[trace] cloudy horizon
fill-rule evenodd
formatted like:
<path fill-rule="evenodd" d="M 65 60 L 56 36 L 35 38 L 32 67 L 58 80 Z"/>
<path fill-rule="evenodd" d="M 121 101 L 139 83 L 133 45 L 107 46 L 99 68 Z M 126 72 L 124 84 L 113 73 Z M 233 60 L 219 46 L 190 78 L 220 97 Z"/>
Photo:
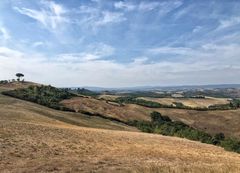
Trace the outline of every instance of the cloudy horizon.
<path fill-rule="evenodd" d="M 0 80 L 14 78 L 15 73 L 20 72 L 25 74 L 26 80 L 63 87 L 85 86 L 114 87 L 155 86 L 190 85 L 223 84 L 236 84 L 240 82 L 240 2 L 236 0 L 222 1 L 213 0 L 209 1 L 163 0 L 143 0 L 139 1 L 135 0 L 126 1 L 120 0 L 105 1 L 101 0 L 78 1 L 74 0 L 43 0 L 37 1 L 31 0 L 27 1 L 19 0 L 0 0 Z"/>

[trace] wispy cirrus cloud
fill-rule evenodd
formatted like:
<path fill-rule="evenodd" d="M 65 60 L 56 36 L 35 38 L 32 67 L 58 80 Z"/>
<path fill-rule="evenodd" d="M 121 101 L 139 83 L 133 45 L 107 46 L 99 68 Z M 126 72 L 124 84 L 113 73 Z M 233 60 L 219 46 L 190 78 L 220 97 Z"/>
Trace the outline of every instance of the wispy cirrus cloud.
<path fill-rule="evenodd" d="M 178 0 L 175 0 L 171 1 L 141 1 L 137 3 L 135 3 L 127 1 L 119 1 L 114 3 L 115 8 L 118 9 L 122 9 L 127 11 L 131 11 L 136 10 L 144 12 L 148 11 L 152 11 L 153 10 L 158 9 L 160 14 L 165 14 L 179 7 L 183 4 L 182 1 Z"/>
<path fill-rule="evenodd" d="M 103 59 L 108 57 L 109 56 L 113 55 L 115 50 L 112 46 L 103 43 L 99 43 L 95 44 L 89 45 L 85 51 L 80 53 L 61 54 L 54 59 L 59 62 L 68 63 L 85 62 L 90 61 L 94 61 Z"/>
<path fill-rule="evenodd" d="M 53 1 L 49 1 L 43 0 L 41 1 L 40 2 L 40 10 L 27 8 L 23 7 L 16 7 L 15 5 L 14 9 L 18 12 L 31 18 L 37 21 L 42 24 L 45 28 L 51 31 L 54 30 L 59 29 L 59 27 L 61 27 L 63 23 L 67 22 L 69 20 L 63 15 L 65 15 L 67 11 L 66 10 L 62 5 L 58 4 Z"/>
<path fill-rule="evenodd" d="M 91 28 L 94 28 L 104 26 L 110 24 L 116 24 L 124 21 L 127 20 L 127 19 L 122 12 L 118 12 L 100 9 L 100 8 L 93 6 L 89 6 L 81 5 L 78 10 L 75 10 L 75 12 L 80 14 L 79 19 L 75 20 L 77 21 L 74 21 L 80 25 L 85 25 Z"/>
<path fill-rule="evenodd" d="M 222 19 L 218 22 L 220 23 L 217 29 L 218 30 L 226 29 L 232 27 L 239 25 L 240 25 L 240 16 L 233 16 L 235 17 L 231 17 L 228 19 L 222 20 Z"/>
<path fill-rule="evenodd" d="M 137 7 L 137 5 L 133 3 L 129 2 L 121 1 L 116 2 L 114 3 L 114 7 L 118 9 L 124 9 L 128 11 L 131 11 L 136 9 Z"/>
<path fill-rule="evenodd" d="M 111 23 L 117 23 L 127 20 L 124 16 L 124 14 L 123 13 L 113 12 L 108 11 L 104 11 L 101 13 L 101 17 L 97 20 L 94 22 L 96 26 L 100 26 L 105 25 Z"/>

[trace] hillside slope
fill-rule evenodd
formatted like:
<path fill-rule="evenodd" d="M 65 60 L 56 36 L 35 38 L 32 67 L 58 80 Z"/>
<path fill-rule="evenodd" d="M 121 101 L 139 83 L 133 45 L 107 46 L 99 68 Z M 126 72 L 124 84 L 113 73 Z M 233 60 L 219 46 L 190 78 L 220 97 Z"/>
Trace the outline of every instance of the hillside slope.
<path fill-rule="evenodd" d="M 96 129 L 76 126 L 68 123 L 56 120 L 55 116 L 68 117 L 72 120 L 78 120 L 79 125 L 98 128 L 107 127 L 110 129 L 129 130 L 136 130 L 125 126 L 93 117 L 89 118 L 79 118 L 80 114 L 74 114 L 79 116 L 75 117 L 70 113 L 64 113 L 31 103 L 0 95 L 0 143 L 1 147 L 0 156 L 0 170 L 4 172 L 151 172 L 155 171 L 176 172 L 238 172 L 240 169 L 240 155 L 235 153 L 227 152 L 222 148 L 178 138 L 136 132 Z"/>
<path fill-rule="evenodd" d="M 28 88 L 26 87 L 37 85 L 35 86 L 40 86 L 40 84 L 28 81 L 21 82 L 17 82 L 16 80 L 16 82 L 12 82 L 1 84 L 0 82 L 0 91 L 3 90 L 19 89 L 20 88 Z"/>
<path fill-rule="evenodd" d="M 75 113 L 59 111 L 45 107 L 40 105 L 25 101 L 13 98 L 6 96 L 0 94 L 0 116 L 2 121 L 12 121 L 34 123 L 49 124 L 47 123 L 53 124 L 51 123 L 58 124 L 70 124 L 79 126 L 99 128 L 109 129 L 116 130 L 121 130 L 136 131 L 136 129 L 117 122 L 116 123 L 109 120 L 103 119 L 99 117 L 91 116 L 84 115 L 80 113 Z"/>
<path fill-rule="evenodd" d="M 67 107 L 73 109 L 77 111 L 79 110 L 83 110 L 94 113 L 99 113 L 108 117 L 118 118 L 119 119 L 126 122 L 130 120 L 150 120 L 150 113 L 154 111 L 158 111 L 164 115 L 169 116 L 171 119 L 181 121 L 193 127 L 204 131 L 213 135 L 221 132 L 228 136 L 235 137 L 240 139 L 240 109 L 232 110 L 226 110 L 204 111 L 200 111 L 183 109 L 165 108 L 150 108 L 133 104 L 127 104 L 123 106 L 117 106 L 103 100 L 99 100 L 91 98 L 85 98 L 78 97 L 70 99 L 64 100 L 61 102 Z"/>

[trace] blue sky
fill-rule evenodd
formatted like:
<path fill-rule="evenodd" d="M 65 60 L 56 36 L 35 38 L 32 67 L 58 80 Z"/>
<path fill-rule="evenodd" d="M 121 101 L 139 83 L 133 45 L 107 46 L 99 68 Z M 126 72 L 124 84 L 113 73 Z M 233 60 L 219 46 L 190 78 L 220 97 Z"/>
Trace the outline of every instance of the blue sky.
<path fill-rule="evenodd" d="M 109 0 L 38 0 L 0 0 L 0 79 L 12 79 L 17 72 L 23 72 L 28 80 L 59 86 L 89 86 L 116 87 L 156 85 L 162 86 L 173 85 L 215 84 L 226 83 L 240 83 L 240 1 L 236 0 L 140 0 L 131 1 Z"/>

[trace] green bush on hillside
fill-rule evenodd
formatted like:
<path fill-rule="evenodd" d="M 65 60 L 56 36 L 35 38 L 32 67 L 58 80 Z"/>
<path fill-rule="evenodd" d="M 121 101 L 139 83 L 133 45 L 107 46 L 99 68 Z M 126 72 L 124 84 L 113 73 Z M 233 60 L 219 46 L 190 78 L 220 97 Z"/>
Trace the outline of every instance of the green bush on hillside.
<path fill-rule="evenodd" d="M 65 99 L 68 99 L 74 96 L 76 96 L 65 89 L 59 89 L 51 86 L 47 86 L 41 85 L 43 86 L 30 86 L 27 88 L 17 89 L 3 92 L 3 94 L 17 98 L 29 101 L 55 109 L 59 110 L 68 111 L 73 111 L 70 109 L 65 107 L 59 103 L 61 101 Z"/>
<path fill-rule="evenodd" d="M 200 111 L 217 110 L 223 110 L 236 109 L 238 105 L 239 108 L 240 102 L 240 101 L 235 100 L 235 101 L 228 104 L 212 105 L 207 108 L 208 107 L 194 107 L 186 106 L 182 103 L 180 102 L 173 102 L 173 104 L 171 105 L 167 105 L 161 104 L 157 102 L 141 99 L 136 98 L 136 97 L 127 96 L 125 97 L 119 97 L 114 101 L 120 104 L 126 103 L 127 104 L 136 104 L 138 105 L 147 107 L 152 108 L 169 108 L 182 109 L 195 110 Z"/>
<path fill-rule="evenodd" d="M 175 136 L 201 142 L 220 146 L 226 149 L 227 150 L 236 152 L 240 153 L 240 142 L 235 139 L 229 138 L 225 138 L 225 136 L 222 132 L 217 134 L 213 137 L 209 134 L 191 127 L 188 125 L 178 121 L 173 121 L 167 116 L 162 116 L 161 113 L 155 111 L 151 113 L 151 122 L 141 121 L 137 121 L 137 120 L 130 122 L 129 121 L 129 125 L 133 125 L 137 127 L 139 129 L 144 132 L 162 134 L 162 135 L 171 136 Z"/>

